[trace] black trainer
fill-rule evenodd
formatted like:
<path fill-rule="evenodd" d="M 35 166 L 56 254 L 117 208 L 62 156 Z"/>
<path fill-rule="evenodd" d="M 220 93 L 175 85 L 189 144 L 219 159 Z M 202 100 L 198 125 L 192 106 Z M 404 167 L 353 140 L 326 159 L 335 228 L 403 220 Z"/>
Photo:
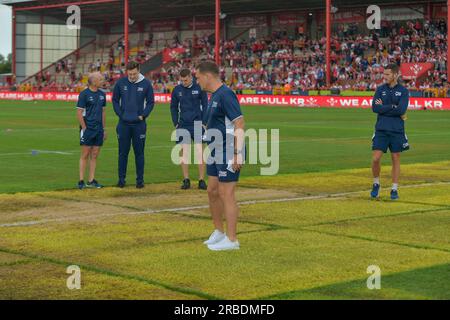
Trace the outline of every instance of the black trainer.
<path fill-rule="evenodd" d="M 80 180 L 78 183 L 78 187 L 80 190 L 86 188 L 86 184 L 85 184 L 84 180 Z"/>
<path fill-rule="evenodd" d="M 190 181 L 189 179 L 185 179 L 184 178 L 183 183 L 181 187 L 181 189 L 186 190 L 186 189 L 190 189 Z"/>
<path fill-rule="evenodd" d="M 118 181 L 117 186 L 119 188 L 124 188 L 125 186 L 125 181 Z"/>
<path fill-rule="evenodd" d="M 99 183 L 94 179 L 90 182 L 88 182 L 86 186 L 90 188 L 95 188 L 99 189 L 100 188 L 104 188 L 102 187 L 104 186 Z"/>
<path fill-rule="evenodd" d="M 207 185 L 204 180 L 199 180 L 198 184 L 198 188 L 202 190 L 207 190 Z"/>
<path fill-rule="evenodd" d="M 136 186 L 137 189 L 141 189 L 144 188 L 144 183 L 143 182 L 141 183 L 137 183 Z"/>

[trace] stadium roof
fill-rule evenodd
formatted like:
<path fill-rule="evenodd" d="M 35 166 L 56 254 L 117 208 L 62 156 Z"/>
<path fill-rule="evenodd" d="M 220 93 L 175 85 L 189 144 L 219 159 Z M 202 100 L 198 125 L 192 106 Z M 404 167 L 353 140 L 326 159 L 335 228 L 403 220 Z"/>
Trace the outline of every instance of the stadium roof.
<path fill-rule="evenodd" d="M 8 4 L 7 5 L 19 3 L 28 2 L 33 2 L 36 0 L 3 0 L 1 1 L 0 2 L 2 4 L 6 4 L 4 5 Z"/>
<path fill-rule="evenodd" d="M 123 0 L 38 0 L 34 1 L 24 0 L 2 0 L 3 4 L 11 5 L 18 10 L 34 7 L 31 11 L 45 12 L 45 16 L 60 18 L 66 15 L 66 5 L 73 4 L 82 4 L 82 17 L 90 16 L 88 22 L 83 21 L 83 25 L 98 26 L 109 24 L 119 24 L 123 22 Z M 145 22 L 153 19 L 170 18 L 209 16 L 214 14 L 215 0 L 129 0 L 130 18 L 137 22 Z M 229 15 L 282 11 L 305 10 L 325 9 L 325 0 L 287 0 L 276 2 L 272 0 L 221 0 L 221 11 Z M 402 5 L 406 7 L 416 4 L 435 3 L 442 3 L 442 0 L 419 1 L 389 0 L 377 0 L 376 3 L 380 5 Z M 333 0 L 333 5 L 338 8 L 374 5 L 374 0 L 355 0 L 351 2 L 343 0 Z"/>

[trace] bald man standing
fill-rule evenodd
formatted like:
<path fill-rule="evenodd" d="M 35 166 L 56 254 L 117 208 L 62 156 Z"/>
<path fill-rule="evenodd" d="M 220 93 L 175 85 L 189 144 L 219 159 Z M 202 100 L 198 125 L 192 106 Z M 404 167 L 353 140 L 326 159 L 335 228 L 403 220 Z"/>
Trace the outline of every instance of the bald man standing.
<path fill-rule="evenodd" d="M 106 139 L 105 120 L 106 94 L 98 88 L 102 87 L 104 79 L 101 73 L 97 72 L 90 74 L 88 78 L 88 87 L 80 93 L 77 105 L 77 116 L 80 126 L 80 139 L 81 153 L 79 165 L 79 170 L 80 178 L 78 185 L 78 189 L 91 188 L 101 188 L 104 187 L 95 180 L 95 174 L 97 159 L 99 155 L 101 146 Z M 88 183 L 84 183 L 84 176 L 88 161 L 90 167 Z"/>

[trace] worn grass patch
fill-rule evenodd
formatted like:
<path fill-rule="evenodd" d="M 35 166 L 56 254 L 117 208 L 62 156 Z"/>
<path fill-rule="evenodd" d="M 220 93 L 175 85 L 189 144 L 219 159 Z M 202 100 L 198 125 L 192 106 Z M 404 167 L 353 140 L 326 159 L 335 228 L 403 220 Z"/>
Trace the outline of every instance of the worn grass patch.
<path fill-rule="evenodd" d="M 3 266 L 0 265 L 0 299 L 7 299 L 34 300 L 63 299 L 67 300 L 82 299 L 96 300 L 103 299 L 189 299 L 199 299 L 194 296 L 162 288 L 145 282 L 112 275 L 103 274 L 96 272 L 81 269 L 81 289 L 68 290 L 66 282 L 70 274 L 65 273 L 68 266 L 48 263 L 37 260 L 25 265 Z"/>

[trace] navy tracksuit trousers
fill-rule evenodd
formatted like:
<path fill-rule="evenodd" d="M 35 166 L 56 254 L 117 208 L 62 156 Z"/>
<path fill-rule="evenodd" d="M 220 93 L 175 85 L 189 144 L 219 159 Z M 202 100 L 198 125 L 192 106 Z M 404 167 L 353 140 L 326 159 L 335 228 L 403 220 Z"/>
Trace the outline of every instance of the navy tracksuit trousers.
<path fill-rule="evenodd" d="M 136 174 L 136 184 L 144 184 L 144 164 L 145 166 L 144 152 L 147 126 L 145 120 L 137 123 L 127 123 L 120 120 L 116 129 L 118 138 L 119 148 L 118 167 L 119 181 L 124 182 L 126 181 L 127 168 L 129 152 L 132 144 L 135 156 Z"/>

